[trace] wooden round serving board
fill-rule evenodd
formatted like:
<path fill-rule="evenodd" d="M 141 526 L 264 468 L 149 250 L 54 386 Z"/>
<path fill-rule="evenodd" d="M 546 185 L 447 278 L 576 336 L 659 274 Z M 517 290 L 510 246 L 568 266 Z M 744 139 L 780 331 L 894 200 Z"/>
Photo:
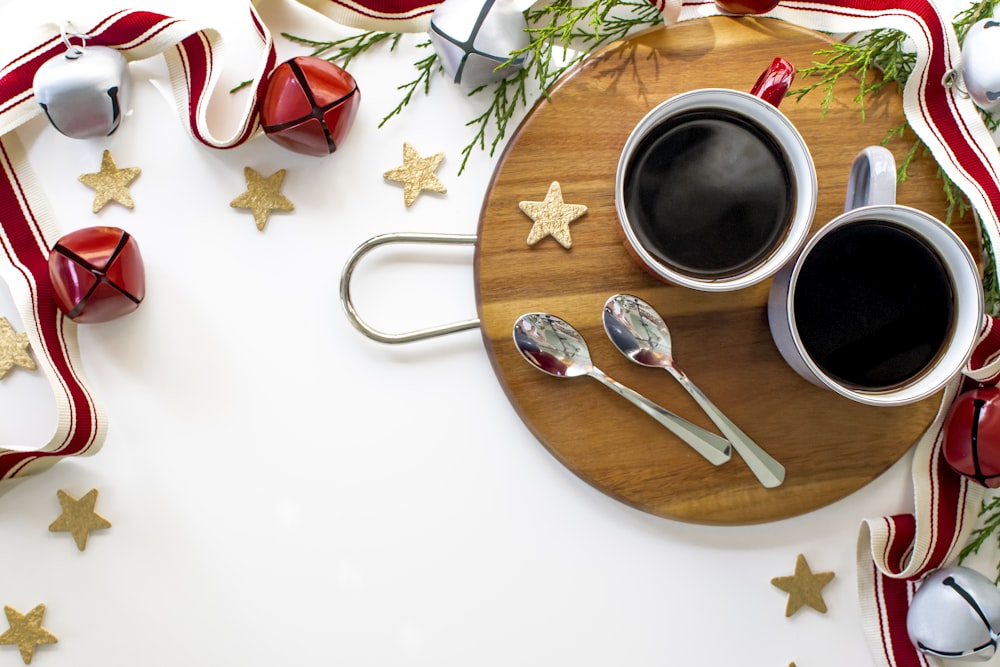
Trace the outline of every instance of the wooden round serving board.
<path fill-rule="evenodd" d="M 765 314 L 769 281 L 738 292 L 706 293 L 661 283 L 637 267 L 622 244 L 614 203 L 614 180 L 619 153 L 635 123 L 656 104 L 683 91 L 709 86 L 747 90 L 775 56 L 783 56 L 799 67 L 807 67 L 830 42 L 825 36 L 775 20 L 717 17 L 654 29 L 609 46 L 566 75 L 527 116 L 501 158 L 483 205 L 475 262 L 478 309 L 487 349 L 500 382 L 521 418 L 544 446 L 572 472 L 611 497 L 652 514 L 681 521 L 708 524 L 752 524 L 799 515 L 841 499 L 875 479 L 907 451 L 932 420 L 941 402 L 940 394 L 910 407 L 876 408 L 858 404 L 807 383 L 786 366 L 772 342 Z M 530 311 L 553 312 L 578 328 L 587 340 L 595 365 L 614 378 L 703 427 L 718 431 L 683 389 L 664 371 L 636 366 L 615 350 L 604 334 L 601 317 L 604 301 L 617 291 L 638 295 L 658 309 L 671 329 L 677 363 L 727 415 L 787 468 L 786 481 L 777 489 L 763 489 L 739 456 L 716 468 L 635 407 L 588 377 L 560 380 L 529 367 L 514 348 L 511 331 L 517 316 Z M 798 101 L 788 97 L 780 107 L 801 132 L 814 157 L 820 189 L 814 229 L 842 212 L 849 166 L 858 151 L 881 140 L 904 119 L 894 85 L 867 103 L 864 123 L 854 98 L 858 87 L 842 81 L 827 116 L 820 113 L 821 90 Z M 566 203 L 587 205 L 589 212 L 571 224 L 572 248 L 567 251 L 549 236 L 531 247 L 525 242 L 532 223 L 519 209 L 520 200 L 542 201 L 552 180 L 560 182 Z M 918 154 L 898 192 L 898 201 L 944 218 L 947 205 L 932 157 Z M 971 249 L 980 247 L 971 217 L 952 223 Z M 912 143 L 912 135 L 888 146 L 901 161 Z"/>

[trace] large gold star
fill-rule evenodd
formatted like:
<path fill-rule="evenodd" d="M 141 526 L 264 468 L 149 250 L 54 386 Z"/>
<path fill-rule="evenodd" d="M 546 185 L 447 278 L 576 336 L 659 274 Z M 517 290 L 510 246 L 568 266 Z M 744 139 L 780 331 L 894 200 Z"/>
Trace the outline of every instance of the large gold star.
<path fill-rule="evenodd" d="M 533 245 L 549 234 L 565 248 L 569 249 L 572 244 L 569 228 L 569 224 L 587 212 L 587 207 L 583 205 L 564 203 L 561 187 L 557 181 L 553 181 L 543 201 L 523 201 L 519 203 L 519 207 L 534 223 L 527 237 L 527 245 Z"/>
<path fill-rule="evenodd" d="M 404 202 L 407 207 L 411 206 L 423 190 L 428 190 L 442 194 L 446 192 L 446 188 L 436 175 L 436 170 L 444 158 L 444 153 L 437 153 L 427 158 L 422 158 L 408 142 L 404 142 L 403 148 L 404 158 L 403 164 L 382 174 L 386 180 L 402 183 L 404 187 Z"/>
<path fill-rule="evenodd" d="M 773 585 L 789 594 L 786 606 L 785 616 L 790 617 L 803 606 L 807 605 L 822 613 L 826 613 L 827 608 L 822 596 L 822 590 L 834 577 L 834 572 L 813 573 L 803 554 L 798 554 L 794 575 L 774 578 L 770 581 Z"/>
<path fill-rule="evenodd" d="M 78 500 L 61 489 L 56 492 L 63 512 L 49 527 L 50 532 L 70 532 L 79 550 L 85 550 L 90 530 L 106 529 L 111 527 L 111 523 L 95 512 L 95 507 L 98 493 L 97 489 L 92 489 Z"/>
<path fill-rule="evenodd" d="M 287 170 L 282 169 L 265 178 L 253 169 L 245 166 L 244 172 L 247 188 L 245 192 L 233 200 L 230 204 L 233 208 L 248 209 L 252 211 L 258 230 L 263 231 L 269 219 L 271 212 L 275 210 L 286 211 L 294 211 L 294 204 L 279 192 Z"/>
<path fill-rule="evenodd" d="M 40 604 L 26 614 L 22 614 L 9 606 L 3 607 L 10 628 L 0 636 L 0 645 L 18 645 L 24 664 L 30 664 L 36 647 L 41 644 L 52 644 L 57 643 L 58 639 L 41 625 L 45 610 L 44 604 Z"/>
<path fill-rule="evenodd" d="M 130 209 L 134 209 L 134 202 L 127 187 L 142 171 L 136 167 L 121 169 L 117 168 L 115 161 L 109 150 L 104 149 L 100 171 L 96 173 L 82 174 L 78 180 L 96 191 L 93 203 L 93 212 L 96 213 L 103 209 L 109 202 L 114 201 Z"/>
<path fill-rule="evenodd" d="M 23 332 L 17 333 L 13 328 L 6 317 L 0 317 L 0 380 L 16 365 L 31 370 L 36 369 L 36 364 L 28 353 L 29 344 L 27 333 Z"/>

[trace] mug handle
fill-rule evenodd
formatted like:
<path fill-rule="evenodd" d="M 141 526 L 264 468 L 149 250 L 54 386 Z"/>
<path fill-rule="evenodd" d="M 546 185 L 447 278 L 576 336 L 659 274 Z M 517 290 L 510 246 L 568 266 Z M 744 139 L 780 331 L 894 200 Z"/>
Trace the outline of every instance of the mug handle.
<path fill-rule="evenodd" d="M 862 206 L 875 205 L 894 205 L 896 201 L 896 193 L 897 177 L 894 156 L 889 150 L 882 146 L 869 146 L 861 151 L 854 160 L 850 171 L 845 202 L 845 212 Z"/>
<path fill-rule="evenodd" d="M 785 96 L 793 81 L 795 72 L 794 66 L 784 58 L 776 57 L 768 68 L 760 75 L 752 88 L 750 93 L 760 98 L 774 106 L 778 107 Z"/>

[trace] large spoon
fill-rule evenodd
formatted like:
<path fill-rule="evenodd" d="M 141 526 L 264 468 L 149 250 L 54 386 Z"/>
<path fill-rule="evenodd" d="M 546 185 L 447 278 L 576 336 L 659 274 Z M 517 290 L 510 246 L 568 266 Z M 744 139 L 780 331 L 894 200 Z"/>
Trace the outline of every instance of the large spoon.
<path fill-rule="evenodd" d="M 714 465 L 720 465 L 731 458 L 731 447 L 728 441 L 678 416 L 611 378 L 593 365 L 586 342 L 578 331 L 562 319 L 548 313 L 528 313 L 518 318 L 514 325 L 513 334 L 514 343 L 521 354 L 531 365 L 548 374 L 557 377 L 577 377 L 586 375 L 592 377 L 633 403 L 683 440 Z"/>
<path fill-rule="evenodd" d="M 674 362 L 669 330 L 660 315 L 648 304 L 635 296 L 619 294 L 608 299 L 604 307 L 603 320 L 605 329 L 613 344 L 626 356 L 634 362 L 643 366 L 664 368 L 684 387 L 729 440 L 764 487 L 771 488 L 781 485 L 785 475 L 784 467 L 761 448 L 720 411 Z"/>

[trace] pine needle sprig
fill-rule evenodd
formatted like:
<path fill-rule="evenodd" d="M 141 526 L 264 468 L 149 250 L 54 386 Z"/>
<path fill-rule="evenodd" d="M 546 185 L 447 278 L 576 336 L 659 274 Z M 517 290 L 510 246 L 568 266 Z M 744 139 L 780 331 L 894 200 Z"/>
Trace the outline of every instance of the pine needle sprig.
<path fill-rule="evenodd" d="M 282 36 L 295 43 L 306 46 L 312 49 L 311 56 L 322 57 L 331 62 L 337 63 L 346 69 L 354 58 L 365 53 L 380 44 L 388 42 L 390 52 L 395 51 L 403 34 L 390 32 L 374 31 L 367 31 L 362 33 L 339 39 L 327 41 L 310 39 L 283 32 Z"/>
<path fill-rule="evenodd" d="M 403 96 L 396 106 L 385 116 L 381 120 L 378 126 L 380 128 L 386 124 L 390 119 L 400 114 L 411 102 L 415 92 L 420 91 L 425 95 L 429 94 L 432 76 L 437 73 L 442 72 L 443 68 L 436 53 L 432 53 L 412 64 L 417 73 L 416 78 L 397 86 L 397 90 L 403 91 Z M 416 45 L 416 47 L 425 49 L 431 45 L 430 39 Z"/>
<path fill-rule="evenodd" d="M 465 124 L 474 128 L 473 138 L 462 150 L 463 157 L 458 174 L 463 172 L 472 153 L 477 149 L 487 151 L 491 157 L 506 135 L 509 126 L 518 113 L 531 103 L 535 93 L 529 93 L 529 81 L 533 82 L 537 92 L 546 97 L 551 86 L 565 73 L 603 45 L 624 37 L 636 30 L 663 22 L 657 8 L 645 0 L 594 0 L 585 4 L 574 4 L 574 0 L 554 0 L 541 8 L 525 11 L 529 44 L 511 53 L 509 60 L 500 67 L 509 65 L 519 58 L 524 58 L 523 68 L 507 79 L 473 90 L 468 94 L 492 93 L 492 99 L 483 113 Z M 487 141 L 490 132 L 494 137 Z"/>
<path fill-rule="evenodd" d="M 958 563 L 963 563 L 971 556 L 980 552 L 983 547 L 992 542 L 1000 548 L 1000 495 L 984 501 L 979 516 L 985 518 L 980 526 L 973 530 L 969 541 L 959 554 Z M 998 564 L 994 583 L 1000 583 L 1000 564 Z"/>
<path fill-rule="evenodd" d="M 509 78 L 470 91 L 469 95 L 493 95 L 484 111 L 465 125 L 473 130 L 472 140 L 462 150 L 461 174 L 473 152 L 478 149 L 494 154 L 519 112 L 529 106 L 537 94 L 547 96 L 550 88 L 565 72 L 602 46 L 625 36 L 638 29 L 662 23 L 662 17 L 656 7 L 646 0 L 592 0 L 582 3 L 577 0 L 552 0 L 543 6 L 525 11 L 529 44 L 512 53 L 504 67 L 523 57 L 523 68 Z M 403 34 L 397 33 L 370 31 L 335 40 L 319 40 L 283 33 L 284 38 L 312 49 L 312 54 L 347 67 L 353 59 L 382 44 L 388 44 L 390 51 L 395 51 Z M 379 127 L 402 113 L 418 93 L 429 94 L 432 79 L 443 70 L 438 55 L 432 54 L 413 62 L 416 77 L 396 87 L 402 94 L 398 104 L 382 118 Z M 432 43 L 428 40 L 414 46 L 427 49 Z"/>
<path fill-rule="evenodd" d="M 462 158 L 458 173 L 463 172 L 473 152 L 477 149 L 486 151 L 487 134 L 490 127 L 494 128 L 494 135 L 489 147 L 489 154 L 493 155 L 500 143 L 506 135 L 508 127 L 518 106 L 528 106 L 528 82 L 530 75 L 529 69 L 522 69 L 508 78 L 496 83 L 492 100 L 487 109 L 479 116 L 466 123 L 467 127 L 475 127 L 476 130 L 472 140 L 461 150 Z M 478 88 L 469 94 L 479 92 Z"/>
<path fill-rule="evenodd" d="M 858 104 L 863 120 L 866 114 L 865 101 L 868 96 L 876 93 L 885 86 L 894 84 L 901 89 L 914 67 L 916 55 L 905 47 L 907 36 L 901 31 L 890 29 L 876 29 L 860 38 L 856 43 L 834 43 L 830 47 L 816 52 L 817 57 L 826 57 L 825 61 L 814 61 L 811 66 L 800 69 L 799 73 L 808 79 L 817 79 L 807 85 L 788 92 L 798 101 L 815 90 L 822 90 L 824 94 L 821 104 L 821 114 L 825 116 L 833 100 L 836 87 L 843 76 L 855 76 L 859 81 L 859 91 L 853 100 Z M 881 78 L 874 76 L 876 72 L 882 72 Z"/>

